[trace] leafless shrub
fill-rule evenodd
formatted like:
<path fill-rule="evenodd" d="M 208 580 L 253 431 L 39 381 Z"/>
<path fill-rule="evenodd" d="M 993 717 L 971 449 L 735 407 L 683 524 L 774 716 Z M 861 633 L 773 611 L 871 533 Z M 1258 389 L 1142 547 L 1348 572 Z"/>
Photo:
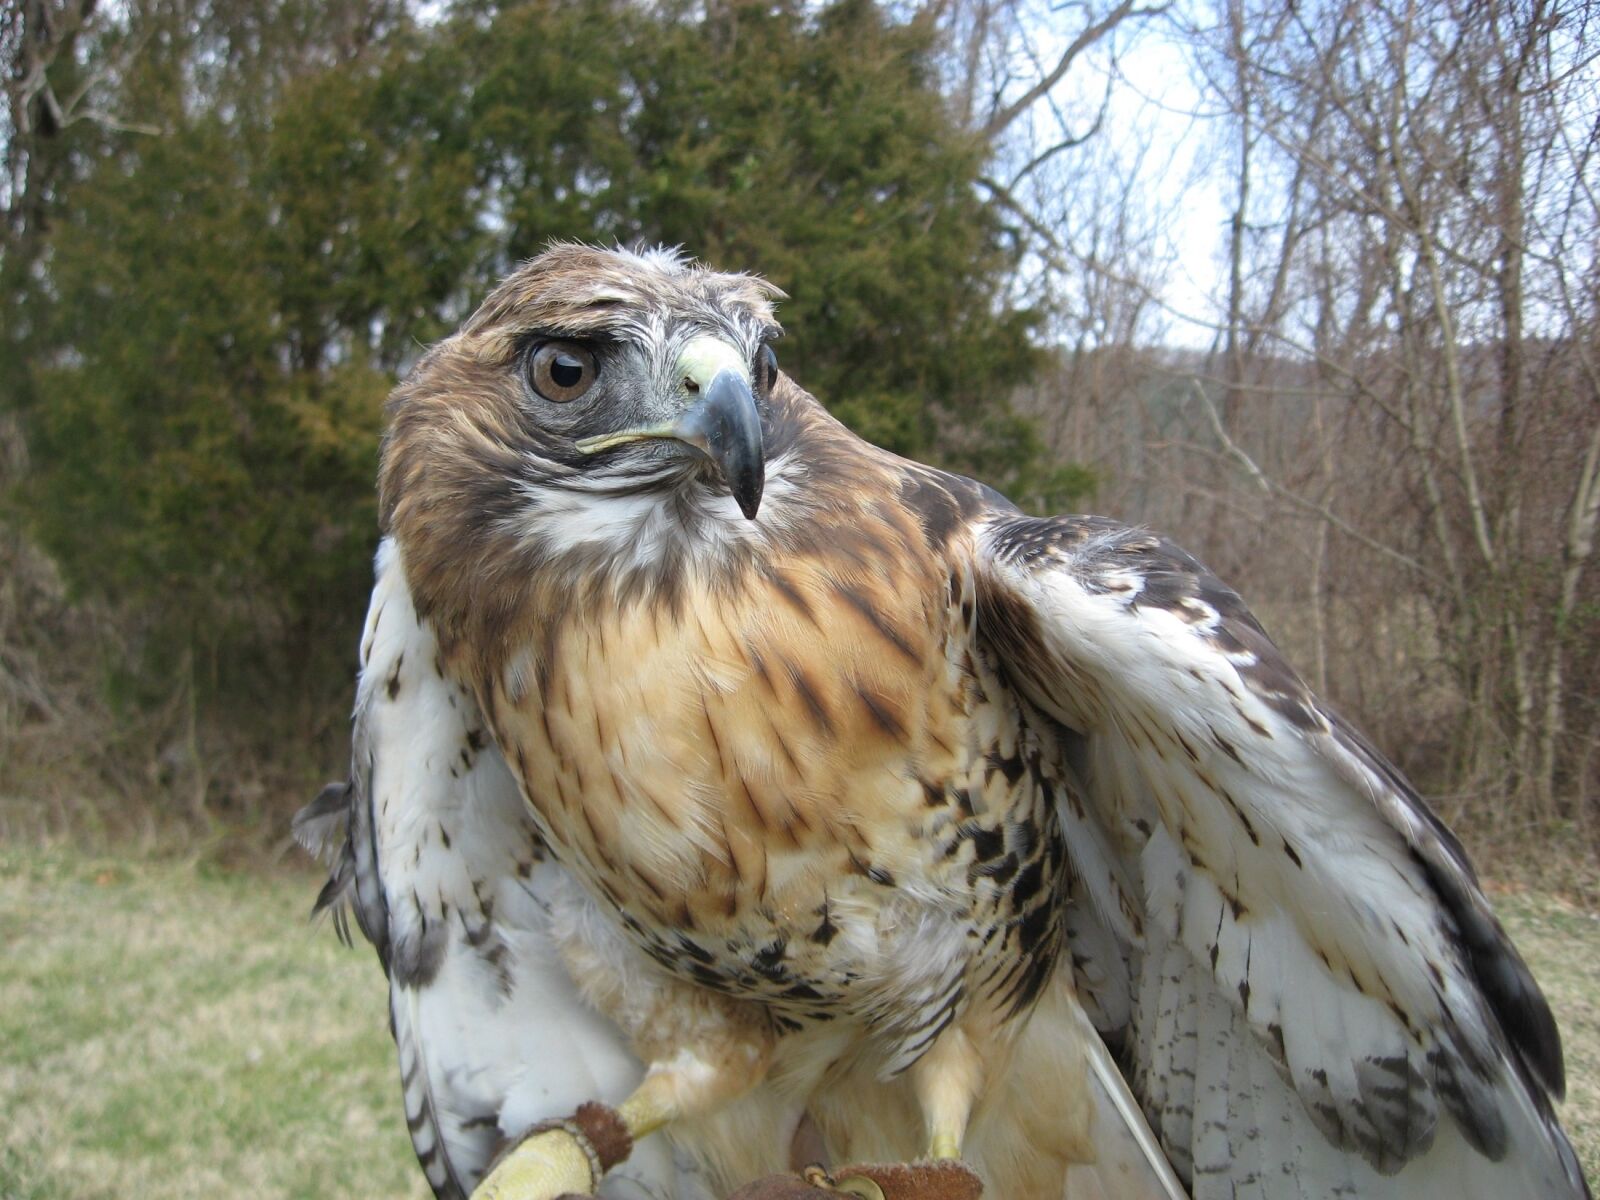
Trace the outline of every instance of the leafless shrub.
<path fill-rule="evenodd" d="M 1224 161 L 1235 194 L 1213 345 L 1208 353 L 1153 352 L 1114 338 L 1065 356 L 1059 379 L 1036 398 L 1062 454 L 1108 467 L 1099 507 L 1173 531 L 1248 594 L 1304 669 L 1436 794 L 1447 813 L 1503 842 L 1529 830 L 1570 829 L 1592 846 L 1600 787 L 1600 584 L 1591 565 L 1600 510 L 1600 381 L 1594 348 L 1600 317 L 1600 124 L 1600 71 L 1587 11 L 1529 0 L 1305 7 L 1220 0 L 1186 30 L 1208 104 L 1225 113 Z M 1121 283 L 1156 294 L 1124 268 Z"/>

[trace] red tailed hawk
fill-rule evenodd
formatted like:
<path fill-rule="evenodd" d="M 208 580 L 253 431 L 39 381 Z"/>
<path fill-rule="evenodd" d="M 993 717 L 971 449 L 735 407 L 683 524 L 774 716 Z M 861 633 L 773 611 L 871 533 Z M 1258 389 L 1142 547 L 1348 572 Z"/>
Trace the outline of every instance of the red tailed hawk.
<path fill-rule="evenodd" d="M 409 1128 L 439 1197 L 710 1196 L 801 1161 L 922 1160 L 910 1173 L 865 1169 L 838 1185 L 857 1194 L 930 1194 L 941 1160 L 961 1158 L 999 1200 L 1105 1197 L 1582 1197 L 1588 1192 L 1550 1104 L 1563 1093 L 1563 1055 L 1550 1009 L 1486 901 L 1460 844 L 1368 741 L 1310 693 L 1233 591 L 1163 538 L 1096 517 L 1026 517 L 990 488 L 891 455 L 856 438 L 777 368 L 773 287 L 678 257 L 561 245 L 519 269 L 394 392 L 381 469 L 382 550 L 361 656 L 351 782 L 328 791 L 296 823 L 305 842 L 337 852 L 322 908 L 347 898 L 387 971 Z"/>

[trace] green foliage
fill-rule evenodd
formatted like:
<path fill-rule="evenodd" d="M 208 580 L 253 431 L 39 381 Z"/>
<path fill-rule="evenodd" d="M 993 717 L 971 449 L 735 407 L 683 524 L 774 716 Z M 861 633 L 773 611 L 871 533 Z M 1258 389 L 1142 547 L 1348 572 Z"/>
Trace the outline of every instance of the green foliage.
<path fill-rule="evenodd" d="M 162 136 L 111 135 L 83 150 L 34 278 L 22 284 L 28 376 L 16 393 L 34 461 L 23 499 L 38 534 L 79 590 L 138 603 L 153 615 L 155 666 L 191 651 L 220 667 L 213 688 L 295 683 L 332 653 L 342 659 L 366 586 L 375 526 L 372 486 L 384 393 L 424 345 L 449 331 L 506 268 L 557 238 L 675 243 L 716 266 L 762 271 L 788 290 L 783 366 L 862 433 L 887 447 L 978 473 L 1037 505 L 1066 500 L 1092 483 L 1080 473 L 1045 470 L 1038 436 L 1004 400 L 1034 367 L 1030 313 L 1008 310 L 999 289 L 1011 268 L 1001 228 L 972 188 L 987 149 L 953 124 L 937 92 L 926 35 L 866 0 L 733 6 L 709 18 L 686 0 L 647 7 L 624 3 L 461 4 L 430 25 L 411 22 L 400 5 L 215 2 L 196 24 L 174 4 L 137 9 L 149 48 L 119 79 L 120 104 L 166 129 Z"/>
<path fill-rule="evenodd" d="M 929 75 L 927 42 L 919 31 L 892 25 L 866 0 L 843 0 L 809 21 L 794 9 L 741 8 L 721 29 L 696 28 L 677 15 L 670 20 L 675 36 L 658 44 L 643 73 L 659 95 L 637 123 L 637 156 L 654 165 L 639 213 L 643 233 L 691 246 L 712 262 L 752 266 L 780 282 L 790 294 L 781 314 L 793 336 L 782 348 L 784 367 L 865 437 L 904 454 L 936 455 L 940 418 L 966 423 L 1005 403 L 1004 396 L 1035 366 L 1028 340 L 1029 316 L 1003 311 L 996 288 L 1012 266 L 999 249 L 998 226 L 972 189 L 986 149 L 951 126 Z"/>

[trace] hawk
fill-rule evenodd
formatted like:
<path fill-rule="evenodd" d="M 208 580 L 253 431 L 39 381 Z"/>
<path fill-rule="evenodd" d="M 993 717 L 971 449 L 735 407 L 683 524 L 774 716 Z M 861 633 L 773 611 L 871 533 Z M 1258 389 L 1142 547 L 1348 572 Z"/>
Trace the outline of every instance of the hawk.
<path fill-rule="evenodd" d="M 335 862 L 319 909 L 347 900 L 384 966 L 414 1148 L 438 1197 L 710 1196 L 805 1159 L 920 1164 L 837 1176 L 855 1194 L 928 1195 L 965 1169 L 998 1197 L 1583 1197 L 1588 1190 L 1550 1105 L 1564 1090 L 1560 1036 L 1543 996 L 1488 904 L 1460 843 L 1369 741 L 1309 692 L 1235 593 L 1166 539 L 1098 517 L 1028 517 L 986 486 L 897 457 L 856 438 L 777 367 L 775 289 L 752 275 L 717 273 L 671 253 L 556 246 L 511 274 L 456 334 L 431 350 L 393 394 L 379 480 L 383 538 L 361 652 L 352 774 L 296 818 L 300 838 Z"/>

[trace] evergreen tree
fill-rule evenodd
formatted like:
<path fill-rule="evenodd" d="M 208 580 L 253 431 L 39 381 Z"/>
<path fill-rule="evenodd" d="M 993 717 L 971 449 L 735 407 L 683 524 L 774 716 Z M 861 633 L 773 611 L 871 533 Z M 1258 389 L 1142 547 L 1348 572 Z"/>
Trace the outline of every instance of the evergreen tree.
<path fill-rule="evenodd" d="M 156 666 L 191 647 L 219 663 L 215 687 L 246 678 L 298 686 L 313 672 L 341 687 L 350 629 L 363 601 L 374 534 L 372 486 L 383 395 L 423 346 L 448 332 L 507 268 L 555 238 L 672 243 L 717 266 L 761 271 L 787 290 L 782 364 L 863 434 L 897 451 L 967 468 L 1052 502 L 1075 478 L 1042 470 L 1039 440 L 1004 399 L 1032 370 L 1031 314 L 1006 309 L 1000 287 L 1012 267 L 1002 230 L 972 188 L 987 149 L 957 127 L 939 94 L 927 37 L 867 0 L 701 8 L 687 2 L 463 4 L 424 24 L 395 4 L 217 0 L 194 22 L 176 2 L 137 8 L 126 33 L 145 48 L 118 78 L 119 102 L 166 132 L 105 136 L 63 193 L 39 269 L 7 298 L 28 310 L 27 386 L 14 392 L 34 459 L 23 499 L 37 533 L 81 589 L 135 599 L 154 615 Z"/>

